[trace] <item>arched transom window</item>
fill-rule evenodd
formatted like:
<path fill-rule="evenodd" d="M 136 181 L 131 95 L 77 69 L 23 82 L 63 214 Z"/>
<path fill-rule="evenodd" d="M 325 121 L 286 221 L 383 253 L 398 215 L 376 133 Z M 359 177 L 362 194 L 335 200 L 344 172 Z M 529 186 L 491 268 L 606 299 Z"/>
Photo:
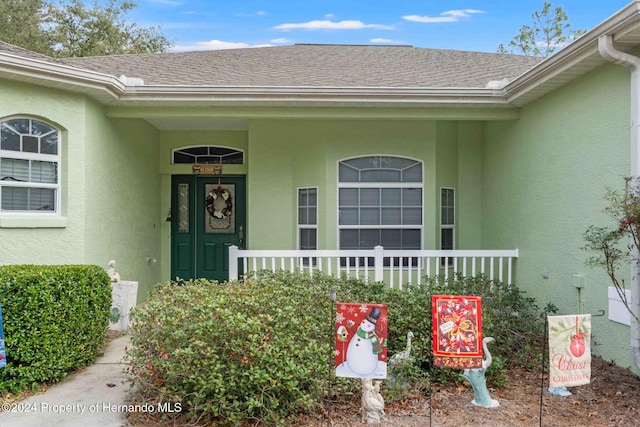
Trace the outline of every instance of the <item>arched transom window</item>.
<path fill-rule="evenodd" d="M 59 130 L 50 125 L 39 120 L 28 118 L 14 118 L 0 121 L 0 211 L 15 213 L 25 212 L 42 213 L 60 213 L 60 165 L 61 157 L 60 134 Z"/>
<path fill-rule="evenodd" d="M 194 147 L 186 147 L 173 150 L 173 164 L 243 164 L 244 160 L 244 153 L 239 150 L 225 147 L 211 146 L 198 146 Z"/>
<path fill-rule="evenodd" d="M 379 245 L 389 249 L 422 249 L 423 213 L 423 171 L 422 162 L 408 158 L 378 155 L 361 157 L 340 161 L 338 175 L 338 211 L 339 245 L 341 249 L 369 249 Z"/>

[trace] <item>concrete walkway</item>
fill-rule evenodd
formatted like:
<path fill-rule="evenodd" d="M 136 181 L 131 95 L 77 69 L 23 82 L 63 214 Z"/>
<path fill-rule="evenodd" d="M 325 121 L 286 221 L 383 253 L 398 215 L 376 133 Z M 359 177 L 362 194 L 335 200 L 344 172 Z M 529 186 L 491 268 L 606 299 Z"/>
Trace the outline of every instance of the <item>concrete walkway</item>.
<path fill-rule="evenodd" d="M 129 386 L 122 362 L 125 352 L 125 348 L 129 343 L 129 335 L 123 335 L 111 341 L 105 350 L 105 354 L 92 365 L 85 368 L 59 383 L 51 387 L 41 394 L 35 395 L 14 404 L 9 404 L 8 412 L 3 404 L 3 411 L 0 415 L 0 426 L 23 427 L 36 427 L 63 426 L 68 427 L 83 426 L 119 427 L 130 426 L 125 417 L 127 409 L 124 403 Z"/>

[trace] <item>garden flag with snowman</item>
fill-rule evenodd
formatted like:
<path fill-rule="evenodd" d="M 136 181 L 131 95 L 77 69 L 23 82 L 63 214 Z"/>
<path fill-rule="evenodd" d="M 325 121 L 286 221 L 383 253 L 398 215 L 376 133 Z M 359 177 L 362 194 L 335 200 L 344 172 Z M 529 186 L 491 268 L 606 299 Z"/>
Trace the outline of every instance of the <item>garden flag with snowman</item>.
<path fill-rule="evenodd" d="M 336 376 L 340 377 L 385 379 L 387 375 L 387 350 L 386 341 L 388 332 L 387 315 L 387 304 L 338 303 L 337 307 L 335 332 L 336 336 L 335 364 L 336 368 Z"/>
<path fill-rule="evenodd" d="M 591 314 L 578 315 L 548 316 L 549 338 L 549 360 L 550 364 L 549 381 L 549 388 L 578 386 L 590 383 L 591 369 L 591 351 L 590 347 L 591 325 Z"/>

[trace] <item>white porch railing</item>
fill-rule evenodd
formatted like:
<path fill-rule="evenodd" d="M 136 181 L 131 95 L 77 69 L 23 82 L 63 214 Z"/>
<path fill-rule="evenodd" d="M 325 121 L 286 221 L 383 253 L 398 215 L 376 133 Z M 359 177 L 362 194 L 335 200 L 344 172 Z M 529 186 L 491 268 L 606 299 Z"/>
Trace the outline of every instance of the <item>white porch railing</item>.
<path fill-rule="evenodd" d="M 383 281 L 391 287 L 401 288 L 406 284 L 421 284 L 428 277 L 442 276 L 446 278 L 460 274 L 464 277 L 484 274 L 491 280 L 496 280 L 506 284 L 513 284 L 514 260 L 518 258 L 519 253 L 517 249 L 513 250 L 385 250 L 381 245 L 369 250 L 242 250 L 232 245 L 229 249 L 229 280 L 236 280 L 239 276 L 239 269 L 241 264 L 245 273 L 254 273 L 261 270 L 307 271 L 310 275 L 317 271 L 330 275 L 356 277 L 364 280 Z"/>

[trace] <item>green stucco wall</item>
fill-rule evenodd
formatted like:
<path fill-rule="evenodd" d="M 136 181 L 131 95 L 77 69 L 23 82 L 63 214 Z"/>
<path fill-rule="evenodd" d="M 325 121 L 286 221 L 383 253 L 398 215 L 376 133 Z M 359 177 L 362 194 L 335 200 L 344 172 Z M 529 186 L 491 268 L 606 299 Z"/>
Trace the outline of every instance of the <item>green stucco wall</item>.
<path fill-rule="evenodd" d="M 123 280 L 134 280 L 139 282 L 139 295 L 143 300 L 153 285 L 161 280 L 160 259 L 160 227 L 162 223 L 160 204 L 160 182 L 157 164 L 158 153 L 156 129 L 142 120 L 113 120 L 105 119 L 100 109 L 92 104 L 87 116 L 86 128 L 90 130 L 84 168 L 87 192 L 85 221 L 86 235 L 86 259 L 94 263 L 106 264 L 111 259 L 117 260 L 116 269 Z"/>
<path fill-rule="evenodd" d="M 482 128 L 479 122 L 437 121 L 436 152 L 436 179 L 434 205 L 440 207 L 440 189 L 445 188 L 454 188 L 456 201 L 455 249 L 482 249 L 481 243 L 481 186 Z M 436 235 L 437 242 L 435 248 L 440 248 L 439 239 L 440 211 L 439 207 L 436 211 Z"/>
<path fill-rule="evenodd" d="M 139 299 L 143 299 L 153 284 L 161 279 L 158 263 L 147 263 L 146 256 L 158 258 L 160 254 L 160 191 L 155 130 L 141 121 L 114 121 L 106 118 L 101 107 L 86 97 L 49 89 L 0 80 L 0 91 L 5 102 L 0 103 L 0 117 L 21 116 L 39 118 L 59 128 L 62 132 L 62 212 L 59 218 L 49 219 L 32 215 L 3 215 L 0 219 L 0 264 L 95 264 L 106 267 L 110 260 L 117 260 L 116 269 L 124 280 L 139 281 Z"/>
<path fill-rule="evenodd" d="M 87 97 L 21 84 L 2 82 L 3 93 L 9 101 L 1 104 L 0 117 L 19 115 L 41 118 L 59 127 L 63 131 L 62 216 L 56 221 L 8 220 L 5 215 L 0 217 L 0 263 L 93 263 L 105 266 L 113 258 L 123 280 L 136 280 L 140 283 L 139 300 L 143 300 L 154 283 L 170 278 L 171 254 L 171 228 L 166 219 L 171 203 L 171 175 L 192 174 L 191 165 L 171 165 L 171 155 L 174 148 L 202 145 L 214 145 L 242 149 L 245 153 L 245 165 L 224 165 L 224 174 L 247 176 L 247 248 L 290 249 L 297 246 L 297 188 L 317 186 L 319 194 L 318 246 L 321 250 L 337 248 L 337 165 L 340 160 L 358 156 L 373 155 L 403 156 L 424 161 L 424 248 L 439 248 L 439 196 L 441 187 L 455 187 L 457 208 L 456 247 L 466 249 L 481 248 L 482 123 L 450 120 L 381 120 L 297 119 L 248 120 L 248 130 L 159 130 L 140 118 L 109 118 L 102 107 Z"/>
<path fill-rule="evenodd" d="M 461 204 L 477 207 L 481 187 L 479 177 L 482 128 L 478 123 L 462 124 L 455 121 L 416 121 L 290 120 L 250 120 L 247 131 L 203 130 L 188 130 L 158 131 L 158 166 L 160 173 L 160 201 L 161 277 L 170 278 L 171 240 L 170 223 L 162 220 L 167 215 L 171 200 L 171 175 L 192 173 L 190 165 L 171 165 L 172 149 L 201 145 L 212 145 L 235 148 L 245 151 L 245 165 L 223 165 L 223 174 L 247 176 L 247 211 L 246 246 L 251 249 L 292 249 L 297 247 L 297 189 L 303 187 L 317 187 L 319 200 L 318 231 L 318 249 L 333 249 L 337 247 L 337 165 L 340 160 L 357 156 L 379 154 L 411 157 L 424 161 L 425 205 L 424 248 L 439 248 L 439 185 L 464 189 L 457 193 Z M 476 208 L 472 214 L 463 214 L 461 227 L 471 232 L 459 232 L 458 237 L 466 248 L 479 249 L 480 210 Z"/>
<path fill-rule="evenodd" d="M 41 264 L 70 263 L 84 263 L 84 227 L 85 201 L 83 196 L 84 180 L 84 168 L 72 168 L 71 164 L 82 164 L 85 148 L 82 142 L 85 138 L 84 117 L 85 99 L 74 95 L 0 80 L 0 92 L 4 102 L 0 103 L 0 118 L 19 116 L 26 116 L 40 119 L 58 127 L 62 133 L 61 141 L 63 158 L 71 161 L 63 161 L 61 173 L 63 190 L 62 195 L 62 220 L 42 220 L 41 217 L 20 215 L 7 218 L 3 216 L 0 225 L 0 264 L 26 263 Z M 72 184 L 79 191 L 65 191 Z"/>
<path fill-rule="evenodd" d="M 296 246 L 296 192 L 299 187 L 318 187 L 319 201 L 319 216 L 318 221 L 319 249 L 337 249 L 337 167 L 339 161 L 351 157 L 369 155 L 390 155 L 410 157 L 424 161 L 425 204 L 424 215 L 424 246 L 433 248 L 436 243 L 436 122 L 424 121 L 369 121 L 309 120 L 293 121 L 252 121 L 249 133 L 249 149 L 252 160 L 249 165 L 249 204 L 248 227 L 250 247 L 256 249 L 290 249 Z"/>
<path fill-rule="evenodd" d="M 488 122 L 484 124 L 484 147 L 482 159 L 482 242 L 484 248 L 518 248 L 521 254 L 517 264 L 517 285 L 536 298 L 541 308 L 550 301 L 559 308 L 559 314 L 575 314 L 582 306 L 587 314 L 608 309 L 607 288 L 611 284 L 602 271 L 585 266 L 586 252 L 580 249 L 584 245 L 583 234 L 590 224 L 603 225 L 612 223 L 603 213 L 605 187 L 622 188 L 622 178 L 630 173 L 629 98 L 629 72 L 622 67 L 606 65 L 522 109 L 520 120 L 511 122 Z M 598 344 L 592 347 L 594 352 L 623 366 L 631 366 L 629 346 L 629 328 L 609 320 L 606 316 L 593 318 L 593 340 Z M 579 281 L 574 275 L 584 276 L 584 289 L 580 292 L 575 285 Z"/>
<path fill-rule="evenodd" d="M 458 123 L 458 156 L 457 160 L 458 180 L 456 190 L 456 247 L 462 249 L 512 249 L 515 247 L 502 247 L 490 248 L 482 246 L 482 127 L 482 123 L 473 121 L 467 121 Z"/>

